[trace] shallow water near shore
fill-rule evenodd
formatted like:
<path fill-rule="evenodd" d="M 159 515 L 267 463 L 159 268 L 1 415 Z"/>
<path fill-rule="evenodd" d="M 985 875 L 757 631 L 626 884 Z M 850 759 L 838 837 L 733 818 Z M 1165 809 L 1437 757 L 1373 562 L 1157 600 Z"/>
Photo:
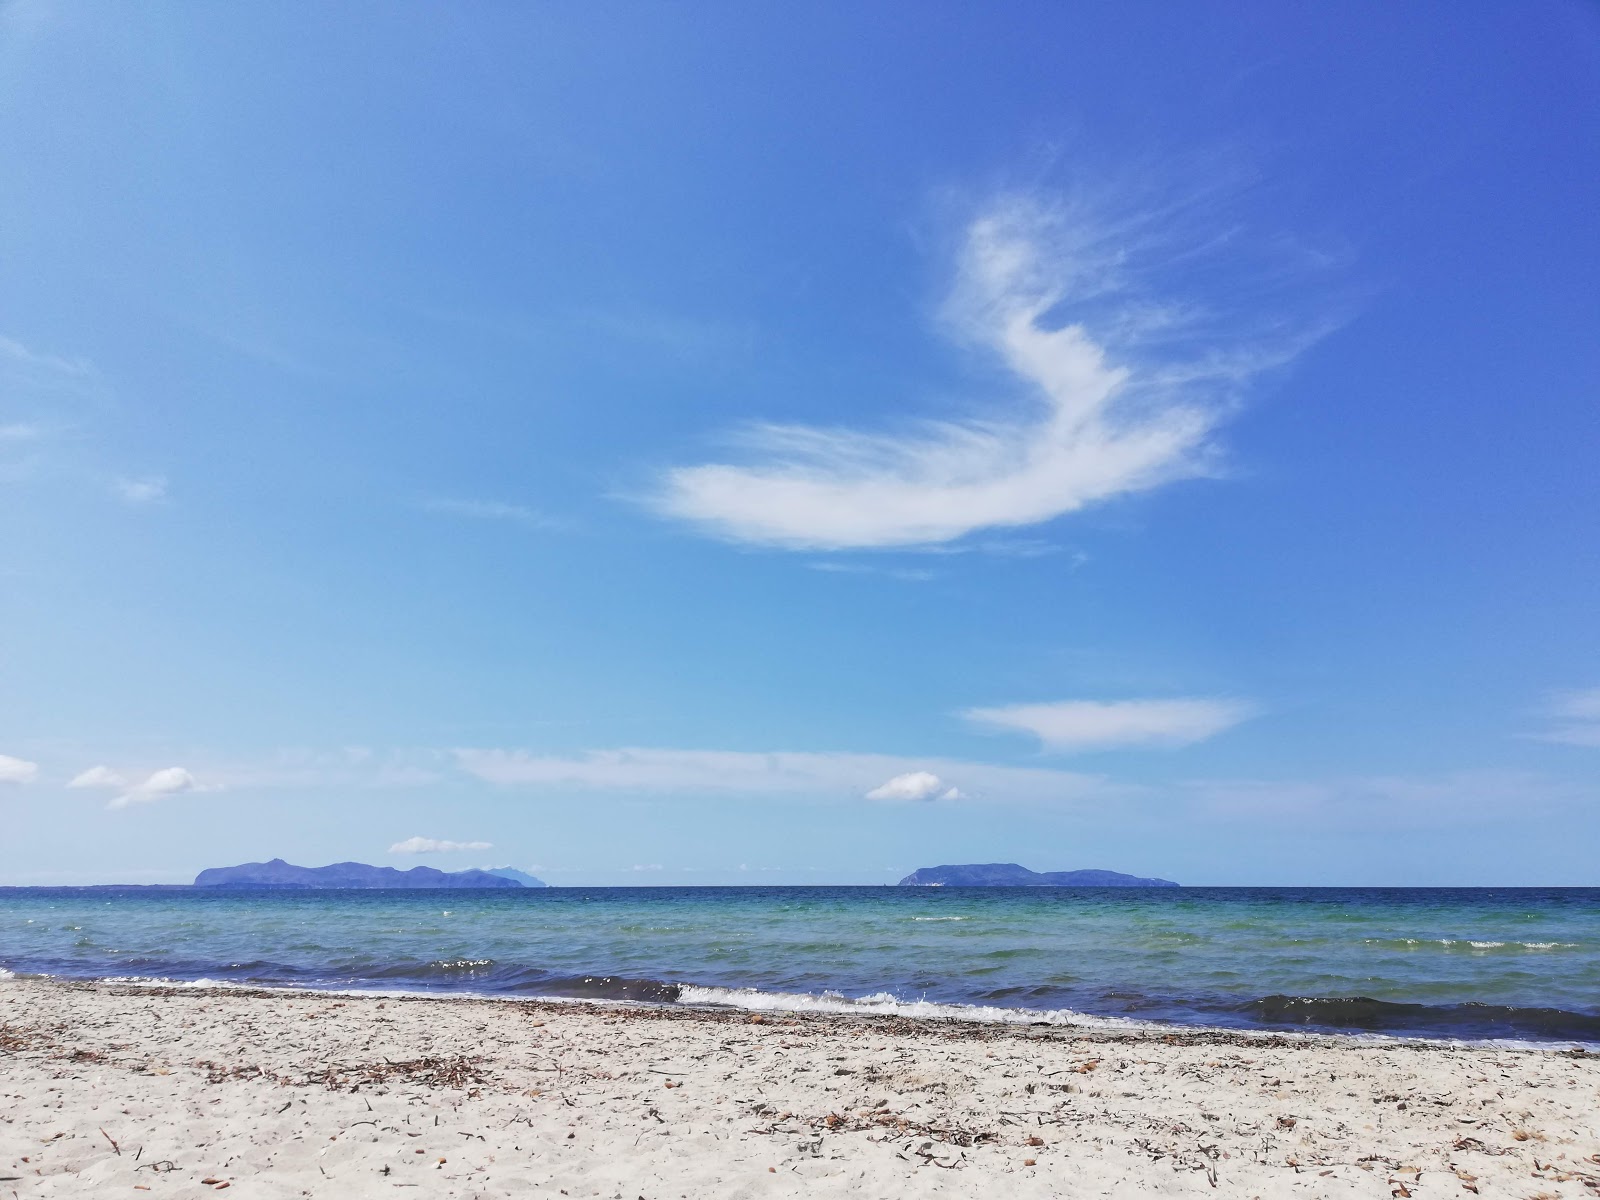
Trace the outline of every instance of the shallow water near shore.
<path fill-rule="evenodd" d="M 130 978 L 337 989 L 364 988 L 887 1012 L 986 1019 L 1068 1021 L 1081 1017 L 1243 1028 L 1364 1032 L 1439 1037 L 1600 1043 L 1600 889 L 1182 889 L 769 887 L 761 888 L 578 888 L 466 891 L 208 891 L 68 888 L 0 890 L 0 969 L 78 979 Z"/>

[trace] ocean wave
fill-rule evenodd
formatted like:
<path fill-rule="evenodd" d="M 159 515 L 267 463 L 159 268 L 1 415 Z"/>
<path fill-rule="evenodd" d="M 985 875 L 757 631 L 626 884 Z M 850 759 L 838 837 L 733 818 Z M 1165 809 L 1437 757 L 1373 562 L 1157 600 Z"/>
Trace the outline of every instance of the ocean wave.
<path fill-rule="evenodd" d="M 1448 951 L 1455 950 L 1475 951 L 1504 950 L 1509 952 L 1538 951 L 1581 948 L 1582 943 L 1553 941 L 1531 941 L 1481 940 L 1445 937 L 1437 938 L 1373 938 L 1362 939 L 1364 945 L 1385 948 L 1408 949 L 1427 946 L 1440 947 Z"/>
<path fill-rule="evenodd" d="M 1274 995 L 1230 1006 L 1196 1006 L 1191 1012 L 1211 1019 L 1170 1020 L 1099 1015 L 1071 1008 L 1034 1008 L 905 999 L 885 990 L 852 997 L 835 991 L 795 992 L 676 983 L 656 979 L 598 975 L 551 978 L 513 989 L 407 987 L 398 978 L 385 988 L 330 981 L 252 981 L 206 975 L 184 978 L 149 975 L 98 976 L 102 983 L 161 989 L 264 991 L 352 996 L 457 997 L 511 1002 L 534 999 L 548 1002 L 729 1008 L 756 1013 L 839 1014 L 1000 1025 L 1072 1027 L 1124 1033 L 1179 1032 L 1259 1032 L 1284 1036 L 1332 1034 L 1350 1037 L 1515 1048 L 1548 1048 L 1552 1042 L 1600 1047 L 1600 1014 L 1475 1003 L 1436 1005 L 1378 1000 L 1368 997 L 1314 997 Z M 19 977 L 0 967 L 0 981 Z"/>
<path fill-rule="evenodd" d="M 993 1024 L 1082 1026 L 1108 1029 L 1131 1030 L 1154 1028 L 1154 1023 L 1114 1017 L 1099 1017 L 1069 1009 L 1029 1009 L 902 999 L 884 991 L 851 998 L 837 992 L 789 993 L 747 988 L 725 988 L 681 984 L 677 1002 L 685 1004 L 735 1008 L 756 1012 L 837 1013 L 967 1021 Z"/>
<path fill-rule="evenodd" d="M 971 918 L 964 916 L 915 916 L 908 919 L 915 922 L 949 922 L 970 920 Z"/>

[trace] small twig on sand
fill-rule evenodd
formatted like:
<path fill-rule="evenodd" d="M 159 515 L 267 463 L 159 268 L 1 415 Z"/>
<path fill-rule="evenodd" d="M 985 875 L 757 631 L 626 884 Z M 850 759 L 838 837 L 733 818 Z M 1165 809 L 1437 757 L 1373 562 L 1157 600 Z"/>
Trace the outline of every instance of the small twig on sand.
<path fill-rule="evenodd" d="M 102 1128 L 99 1128 L 99 1131 L 111 1145 L 116 1155 L 120 1157 L 121 1153 L 118 1143 Z"/>

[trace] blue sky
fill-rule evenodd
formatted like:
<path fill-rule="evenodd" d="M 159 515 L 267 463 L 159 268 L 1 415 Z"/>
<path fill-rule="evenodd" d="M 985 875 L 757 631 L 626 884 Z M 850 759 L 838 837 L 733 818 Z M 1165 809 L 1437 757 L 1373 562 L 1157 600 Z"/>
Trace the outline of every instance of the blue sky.
<path fill-rule="evenodd" d="M 1216 5 L 1179 14 L 1160 5 L 138 6 L 16 3 L 0 9 L 0 883 L 182 881 L 201 867 L 258 858 L 533 867 L 553 883 L 881 883 L 933 862 L 1016 860 L 1038 869 L 1108 867 L 1195 883 L 1600 884 L 1600 553 L 1600 209 L 1600 17 L 1588 4 Z"/>

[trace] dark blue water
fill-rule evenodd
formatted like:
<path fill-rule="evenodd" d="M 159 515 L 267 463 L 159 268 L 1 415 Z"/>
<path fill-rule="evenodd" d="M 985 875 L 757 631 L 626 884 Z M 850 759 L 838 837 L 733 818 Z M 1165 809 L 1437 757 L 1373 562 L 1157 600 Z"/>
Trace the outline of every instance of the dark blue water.
<path fill-rule="evenodd" d="M 376 988 L 889 1012 L 1024 1021 L 1136 1020 L 1238 1028 L 1291 1028 L 1600 1044 L 1600 889 L 988 889 L 878 888 L 669 888 L 306 892 L 107 889 L 0 889 L 0 969 L 77 978 L 136 978 L 318 988 Z"/>

